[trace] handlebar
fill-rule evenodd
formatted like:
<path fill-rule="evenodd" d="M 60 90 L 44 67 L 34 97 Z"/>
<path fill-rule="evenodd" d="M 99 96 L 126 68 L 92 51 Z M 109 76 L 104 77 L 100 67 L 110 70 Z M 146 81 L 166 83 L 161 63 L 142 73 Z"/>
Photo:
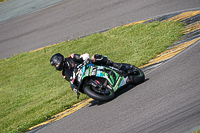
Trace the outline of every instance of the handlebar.
<path fill-rule="evenodd" d="M 77 66 L 78 69 L 84 66 L 89 64 L 91 61 L 90 59 L 86 59 L 88 60 L 83 60 L 85 61 Z"/>

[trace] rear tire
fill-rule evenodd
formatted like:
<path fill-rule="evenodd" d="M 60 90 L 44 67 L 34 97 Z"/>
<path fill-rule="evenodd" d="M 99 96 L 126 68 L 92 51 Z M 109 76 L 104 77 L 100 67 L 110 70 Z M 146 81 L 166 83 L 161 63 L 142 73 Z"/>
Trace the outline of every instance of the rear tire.
<path fill-rule="evenodd" d="M 132 84 L 137 85 L 145 81 L 145 76 L 142 70 L 134 66 L 135 71 L 136 69 L 136 73 L 137 74 L 131 75 L 131 80 Z"/>
<path fill-rule="evenodd" d="M 109 101 L 113 99 L 115 95 L 114 96 L 114 91 L 110 89 L 106 88 L 107 93 L 104 94 L 96 92 L 94 87 L 92 86 L 85 86 L 84 89 L 84 93 L 87 94 L 87 95 L 95 100 L 102 101 L 102 102 Z"/>

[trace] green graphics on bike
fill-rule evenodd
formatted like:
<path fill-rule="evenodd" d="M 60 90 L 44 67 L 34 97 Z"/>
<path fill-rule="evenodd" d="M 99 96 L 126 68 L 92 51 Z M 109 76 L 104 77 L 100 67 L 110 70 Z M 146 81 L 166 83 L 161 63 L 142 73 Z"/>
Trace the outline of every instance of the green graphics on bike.
<path fill-rule="evenodd" d="M 104 66 L 98 66 L 91 63 L 92 64 L 86 65 L 88 66 L 83 66 L 81 71 L 79 73 L 78 78 L 79 82 L 81 78 L 82 81 L 85 77 L 92 76 L 100 77 L 105 78 L 109 81 L 109 83 L 112 87 L 114 91 L 115 91 L 122 86 L 127 83 L 128 78 L 123 78 L 125 77 L 121 76 L 116 72 L 114 70 Z"/>

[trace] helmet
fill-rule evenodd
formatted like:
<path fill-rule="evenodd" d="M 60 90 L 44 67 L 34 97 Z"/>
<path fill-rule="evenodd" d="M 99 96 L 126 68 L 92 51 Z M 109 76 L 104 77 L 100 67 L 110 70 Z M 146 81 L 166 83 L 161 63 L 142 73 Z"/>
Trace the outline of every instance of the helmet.
<path fill-rule="evenodd" d="M 64 56 L 62 54 L 58 53 L 57 53 L 53 55 L 50 60 L 51 65 L 56 67 L 56 71 L 57 70 L 61 71 L 63 68 Z"/>

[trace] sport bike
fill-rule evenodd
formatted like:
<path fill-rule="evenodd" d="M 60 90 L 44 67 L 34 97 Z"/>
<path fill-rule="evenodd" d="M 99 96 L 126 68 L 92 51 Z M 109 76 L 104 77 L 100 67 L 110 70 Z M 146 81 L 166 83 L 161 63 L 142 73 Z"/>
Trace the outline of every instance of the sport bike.
<path fill-rule="evenodd" d="M 75 66 L 75 68 L 73 72 L 73 80 L 75 80 L 78 85 L 77 91 L 78 91 L 87 95 L 95 100 L 102 101 L 107 101 L 112 100 L 115 96 L 116 91 L 123 87 L 127 85 L 132 85 L 130 84 L 136 85 L 141 83 L 145 81 L 145 76 L 142 70 L 135 66 L 128 64 L 122 63 L 122 67 L 120 70 L 111 66 L 103 66 L 95 65 L 89 60 L 88 60 L 83 63 Z"/>

